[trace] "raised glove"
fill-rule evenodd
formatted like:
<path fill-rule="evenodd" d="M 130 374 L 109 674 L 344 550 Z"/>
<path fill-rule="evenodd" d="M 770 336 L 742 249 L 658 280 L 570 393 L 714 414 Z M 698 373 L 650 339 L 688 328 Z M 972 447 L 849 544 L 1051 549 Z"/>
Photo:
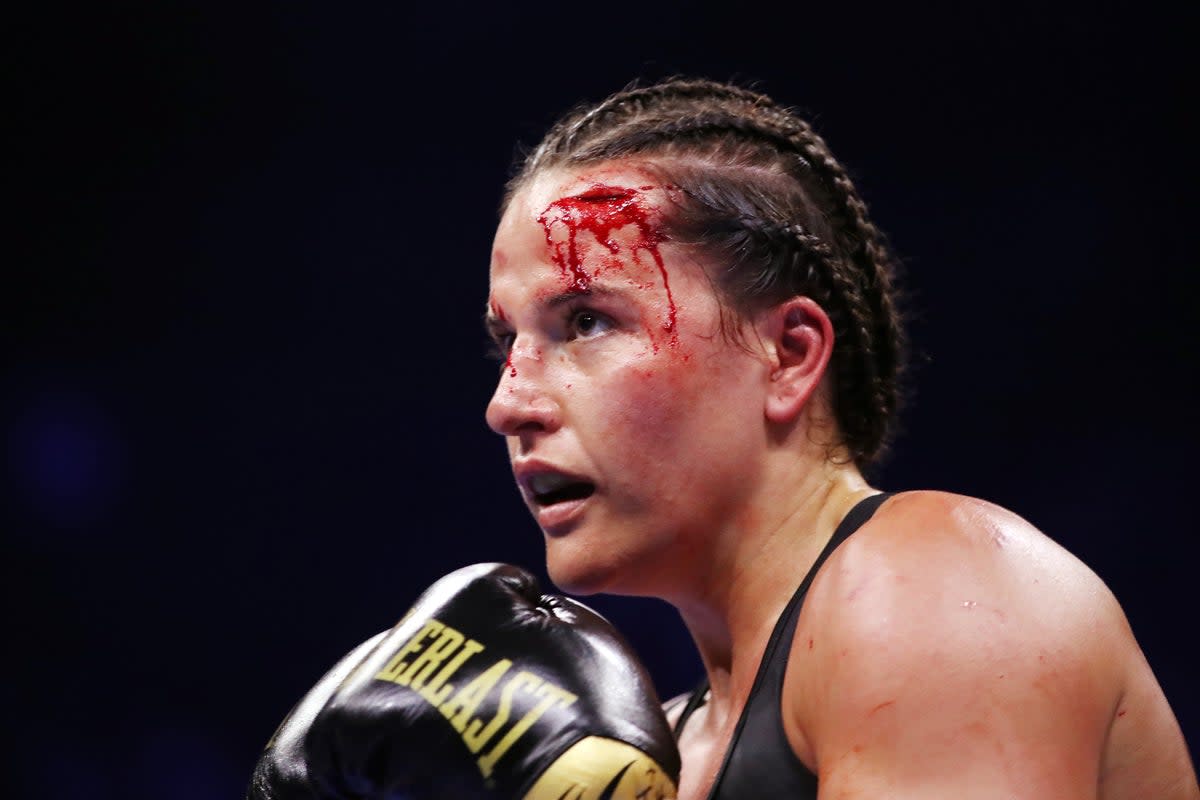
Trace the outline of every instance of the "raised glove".
<path fill-rule="evenodd" d="M 307 779 L 314 797 L 392 800 L 656 800 L 674 797 L 679 771 L 679 754 L 650 680 L 621 635 L 599 615 L 574 600 L 542 594 L 528 572 L 503 564 L 479 564 L 453 572 L 426 590 L 406 617 L 353 665 L 311 721 L 302 743 Z"/>

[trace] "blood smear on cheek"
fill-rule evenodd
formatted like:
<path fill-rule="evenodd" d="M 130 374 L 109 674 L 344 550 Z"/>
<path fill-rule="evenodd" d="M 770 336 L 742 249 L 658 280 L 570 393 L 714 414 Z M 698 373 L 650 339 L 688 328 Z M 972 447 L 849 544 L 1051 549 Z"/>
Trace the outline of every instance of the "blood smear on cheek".
<path fill-rule="evenodd" d="M 668 275 L 659 247 L 663 237 L 659 226 L 652 222 L 652 212 L 641 193 L 654 187 L 635 189 L 595 184 L 582 194 L 562 198 L 551 204 L 539 217 L 552 258 L 562 274 L 568 288 L 583 292 L 588 290 L 594 276 L 586 271 L 580 255 L 578 237 L 581 230 L 591 233 L 597 242 L 615 256 L 604 260 L 604 266 L 615 269 L 624 266 L 619 257 L 621 245 L 613 236 L 614 231 L 633 225 L 639 233 L 632 244 L 630 258 L 636 259 L 639 249 L 650 253 L 662 278 L 668 307 L 663 329 L 671 334 L 672 347 L 677 345 L 676 308 L 671 292 Z M 551 229 L 557 222 L 567 227 L 566 242 L 555 242 Z"/>

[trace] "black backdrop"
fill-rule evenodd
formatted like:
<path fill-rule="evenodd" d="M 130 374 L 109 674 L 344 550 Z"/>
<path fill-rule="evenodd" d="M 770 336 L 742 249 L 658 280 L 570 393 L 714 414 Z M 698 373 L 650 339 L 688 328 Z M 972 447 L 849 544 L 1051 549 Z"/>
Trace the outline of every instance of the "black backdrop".
<path fill-rule="evenodd" d="M 1189 508 L 1195 446 L 1195 132 L 1186 127 L 1197 88 L 1185 79 L 1195 38 L 1194 21 L 1145 3 L 1102 8 L 1014 2 L 979 10 L 737 5 L 648 3 L 329 6 L 312 2 L 41 5 L 8 23 L 10 213 L 3 417 L 7 462 L 3 569 L 9 676 L 2 689 L 14 757 L 5 797 L 213 798 L 239 795 L 259 748 L 290 705 L 342 651 L 395 620 L 427 582 L 464 563 L 500 559 L 540 569 L 540 538 L 511 487 L 502 445 L 481 419 L 495 372 L 485 359 L 480 325 L 494 208 L 517 141 L 533 143 L 555 114 L 583 98 L 597 99 L 632 79 L 680 72 L 749 81 L 806 110 L 847 164 L 907 263 L 919 360 L 916 397 L 894 456 L 876 478 L 887 489 L 935 487 L 978 495 L 1016 509 L 1090 564 L 1120 598 L 1195 750 L 1200 724 L 1192 562 L 1199 551 Z M 643 653 L 665 695 L 681 690 L 698 676 L 697 660 L 673 613 L 658 601 L 594 598 Z"/>

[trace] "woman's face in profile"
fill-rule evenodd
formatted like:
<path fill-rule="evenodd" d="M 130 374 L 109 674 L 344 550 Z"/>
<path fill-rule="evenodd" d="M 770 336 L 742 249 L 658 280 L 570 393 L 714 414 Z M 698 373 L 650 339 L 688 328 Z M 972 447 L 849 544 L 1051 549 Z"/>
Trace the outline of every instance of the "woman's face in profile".
<path fill-rule="evenodd" d="M 744 502 L 755 484 L 765 440 L 761 386 L 770 378 L 764 359 L 749 348 L 731 343 L 721 330 L 721 309 L 708 278 L 693 254 L 668 239 L 662 224 L 669 191 L 632 165 L 619 163 L 537 175 L 514 196 L 498 227 L 491 260 L 488 326 L 505 359 L 486 417 L 491 427 L 505 437 L 520 492 L 545 535 L 550 576 L 568 591 L 658 592 L 673 571 L 685 569 L 679 547 L 699 544 L 695 537 L 738 524 L 740 516 L 755 513 Z"/>

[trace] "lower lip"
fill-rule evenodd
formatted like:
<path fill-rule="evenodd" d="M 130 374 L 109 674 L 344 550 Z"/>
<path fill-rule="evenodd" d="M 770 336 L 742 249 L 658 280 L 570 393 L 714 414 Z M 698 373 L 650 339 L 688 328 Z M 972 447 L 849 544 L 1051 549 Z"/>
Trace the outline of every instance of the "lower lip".
<path fill-rule="evenodd" d="M 577 525 L 586 506 L 593 495 L 589 497 L 557 503 L 550 506 L 538 507 L 536 511 L 536 520 L 545 533 L 550 536 L 564 536 Z"/>

